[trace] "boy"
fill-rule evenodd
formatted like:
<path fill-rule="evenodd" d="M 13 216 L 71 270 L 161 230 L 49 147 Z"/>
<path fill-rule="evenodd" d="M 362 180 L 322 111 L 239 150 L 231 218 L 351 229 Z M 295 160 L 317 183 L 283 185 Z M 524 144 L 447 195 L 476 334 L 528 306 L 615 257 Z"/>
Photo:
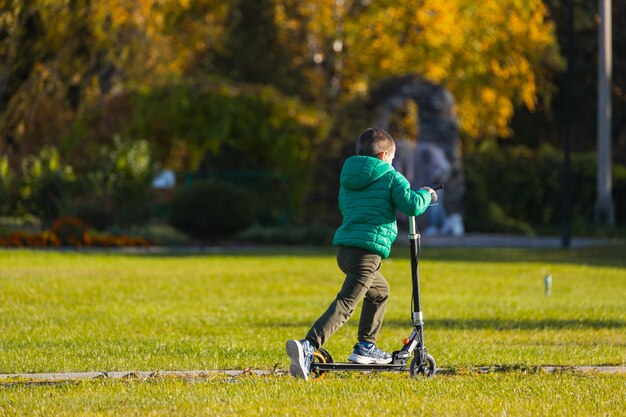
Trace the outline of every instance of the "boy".
<path fill-rule="evenodd" d="M 422 214 L 431 202 L 436 200 L 436 193 L 427 186 L 417 191 L 412 191 L 406 178 L 392 168 L 391 164 L 395 154 L 395 141 L 390 135 L 382 129 L 369 128 L 360 135 L 357 142 L 356 154 L 345 161 L 340 178 L 339 207 L 344 221 L 336 232 L 332 243 L 337 246 L 337 261 L 340 269 L 347 275 L 342 288 L 326 311 L 314 324 L 303 341 L 289 340 L 286 344 L 286 351 L 291 360 L 290 372 L 293 377 L 308 379 L 315 349 L 321 347 L 352 315 L 359 302 L 364 299 L 359 325 L 358 342 L 348 360 L 352 362 L 366 364 L 385 364 L 391 362 L 392 356 L 376 347 L 376 339 L 382 324 L 387 300 L 389 296 L 389 285 L 379 270 L 382 259 L 389 257 L 392 244 L 397 236 L 396 208 L 410 216 Z"/>

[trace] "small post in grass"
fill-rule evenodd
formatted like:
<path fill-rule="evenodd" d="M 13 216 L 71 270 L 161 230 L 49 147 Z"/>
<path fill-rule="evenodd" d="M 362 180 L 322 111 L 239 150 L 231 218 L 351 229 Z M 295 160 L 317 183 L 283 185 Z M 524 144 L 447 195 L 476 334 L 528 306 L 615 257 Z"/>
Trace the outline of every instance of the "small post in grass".
<path fill-rule="evenodd" d="M 551 295 L 552 281 L 552 277 L 550 273 L 549 273 L 545 276 L 544 281 L 545 293 L 545 297 L 549 297 Z"/>

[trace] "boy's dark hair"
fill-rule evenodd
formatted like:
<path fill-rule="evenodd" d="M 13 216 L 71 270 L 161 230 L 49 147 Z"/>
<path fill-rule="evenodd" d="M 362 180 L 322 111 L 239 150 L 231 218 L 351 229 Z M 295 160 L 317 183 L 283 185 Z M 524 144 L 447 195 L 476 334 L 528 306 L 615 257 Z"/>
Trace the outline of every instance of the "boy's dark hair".
<path fill-rule="evenodd" d="M 374 157 L 378 156 L 380 153 L 390 149 L 395 145 L 395 141 L 391 135 L 382 129 L 378 128 L 369 128 L 360 134 L 358 140 L 356 150 L 357 155 L 373 156 Z"/>

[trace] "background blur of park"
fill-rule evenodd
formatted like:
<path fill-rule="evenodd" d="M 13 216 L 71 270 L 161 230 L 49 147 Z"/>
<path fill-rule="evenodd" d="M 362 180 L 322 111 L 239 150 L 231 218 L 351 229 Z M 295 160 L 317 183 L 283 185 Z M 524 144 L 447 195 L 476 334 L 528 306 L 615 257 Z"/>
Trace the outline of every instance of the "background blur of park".
<path fill-rule="evenodd" d="M 556 0 L 445 0 L 314 0 L 0 0 L 0 246 L 112 245 L 175 244 L 229 242 L 327 244 L 341 219 L 336 204 L 339 171 L 362 129 L 378 125 L 411 148 L 429 143 L 441 147 L 451 168 L 443 208 L 462 217 L 464 231 L 440 229 L 440 233 L 498 233 L 532 235 L 559 235 L 567 212 L 562 193 L 565 141 L 571 150 L 571 229 L 574 236 L 626 236 L 626 3 L 614 0 L 611 14 L 613 38 L 610 123 L 612 216 L 597 216 L 598 179 L 598 2 L 573 0 L 572 59 L 568 73 L 568 3 Z M 568 75 L 572 82 L 571 99 L 567 99 Z"/>

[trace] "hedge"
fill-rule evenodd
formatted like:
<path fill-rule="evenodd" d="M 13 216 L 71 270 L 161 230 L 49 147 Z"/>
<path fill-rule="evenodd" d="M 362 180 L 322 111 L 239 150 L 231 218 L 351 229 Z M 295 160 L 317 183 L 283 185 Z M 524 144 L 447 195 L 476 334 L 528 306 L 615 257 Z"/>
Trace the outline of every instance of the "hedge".
<path fill-rule="evenodd" d="M 468 231 L 534 233 L 540 231 L 555 232 L 561 223 L 561 199 L 563 158 L 560 151 L 548 147 L 535 151 L 522 147 L 503 148 L 496 151 L 465 156 L 465 164 L 467 191 L 465 197 L 465 220 Z M 580 229 L 588 229 L 588 225 L 593 223 L 597 190 L 596 181 L 596 153 L 573 154 L 571 159 L 572 199 L 572 218 L 574 227 Z M 615 207 L 615 220 L 617 225 L 626 225 L 626 167 L 619 165 L 613 165 L 613 196 Z"/>

